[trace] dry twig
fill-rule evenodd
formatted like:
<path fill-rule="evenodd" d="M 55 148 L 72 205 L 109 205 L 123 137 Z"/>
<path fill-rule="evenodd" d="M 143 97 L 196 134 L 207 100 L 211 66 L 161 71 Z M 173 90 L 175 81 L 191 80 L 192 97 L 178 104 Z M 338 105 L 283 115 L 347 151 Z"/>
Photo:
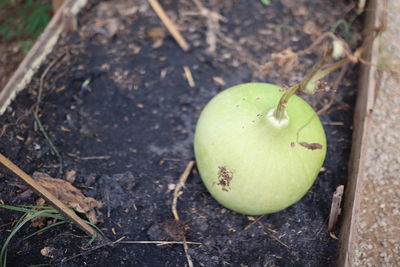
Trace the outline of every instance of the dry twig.
<path fill-rule="evenodd" d="M 324 113 L 332 107 L 336 100 L 338 87 L 339 87 L 340 83 L 344 77 L 345 74 L 348 68 L 348 65 L 344 65 L 346 66 L 343 66 L 332 88 L 332 91 L 333 93 L 328 103 L 324 105 L 321 109 L 317 111 L 317 114 L 320 115 Z"/>
<path fill-rule="evenodd" d="M 39 92 L 38 90 L 37 100 L 35 104 L 35 112 L 38 113 L 39 109 L 39 104 L 41 100 L 43 92 L 44 82 L 45 77 L 46 79 L 47 74 L 52 67 L 60 60 L 65 56 L 65 53 L 62 53 L 62 54 L 53 60 L 46 68 L 41 76 L 40 81 Z"/>
<path fill-rule="evenodd" d="M 186 181 L 194 165 L 194 161 L 189 161 L 184 171 L 179 178 L 179 182 L 176 185 L 175 190 L 173 196 L 172 209 L 172 213 L 174 217 L 175 220 L 179 221 L 180 219 L 177 210 L 177 203 L 178 197 L 182 194 L 181 189 L 183 188 Z M 188 246 L 188 241 L 187 243 L 186 238 L 184 235 L 183 240 L 183 245 L 185 253 L 188 263 L 189 267 L 193 267 L 194 266 L 191 258 L 188 252 L 189 247 Z"/>
<path fill-rule="evenodd" d="M 181 48 L 182 50 L 187 51 L 189 50 L 189 46 L 188 44 L 177 28 L 172 21 L 171 21 L 166 13 L 162 7 L 157 0 L 148 0 L 148 1 L 154 10 L 166 27 L 178 44 Z"/>
<path fill-rule="evenodd" d="M 191 257 L 188 252 L 189 248 L 188 243 L 186 240 L 186 237 L 184 237 L 183 240 L 183 245 L 185 253 L 188 263 L 189 267 L 194 267 L 194 265 L 192 261 Z"/>
<path fill-rule="evenodd" d="M 205 18 L 207 27 L 206 40 L 208 47 L 207 51 L 212 54 L 216 51 L 218 40 L 220 44 L 234 51 L 234 52 L 238 57 L 241 61 L 248 64 L 256 69 L 260 69 L 260 64 L 254 60 L 250 54 L 244 51 L 245 50 L 239 43 L 224 35 L 220 29 L 220 22 L 226 22 L 228 18 L 226 18 L 217 12 L 209 9 L 204 6 L 200 0 L 193 0 L 196 6 L 199 10 L 199 12 L 184 12 L 184 15 L 193 16 L 201 16 Z"/>
<path fill-rule="evenodd" d="M 109 241 L 101 244 L 88 250 L 81 253 L 75 255 L 69 258 L 64 259 L 59 263 L 64 263 L 71 260 L 81 256 L 84 256 L 89 254 L 96 250 L 97 250 L 106 246 L 112 246 L 116 244 L 155 244 L 160 246 L 165 245 L 183 244 L 185 242 L 179 241 L 123 241 L 126 237 L 124 236 L 114 241 Z M 197 245 L 202 245 L 202 243 L 198 242 L 191 242 L 187 241 L 186 243 L 188 244 Z"/>
<path fill-rule="evenodd" d="M 155 244 L 160 246 L 165 245 L 182 244 L 183 244 L 186 242 L 186 244 L 198 245 L 202 245 L 202 243 L 198 242 L 182 241 L 121 241 L 117 243 L 126 244 Z"/>
<path fill-rule="evenodd" d="M 187 66 L 183 66 L 184 70 L 185 76 L 188 82 L 190 87 L 195 87 L 195 82 L 193 76 L 189 67 Z"/>
<path fill-rule="evenodd" d="M 269 236 L 276 240 L 279 243 L 289 249 L 291 248 L 277 237 L 274 234 L 270 233 Z M 277 232 L 274 230 L 270 229 L 262 224 L 263 223 L 259 221 L 258 224 L 263 228 L 264 232 L 268 232 L 266 231 L 273 232 Z"/>
<path fill-rule="evenodd" d="M 109 245 L 113 245 L 118 243 L 125 239 L 125 236 L 122 237 L 115 241 L 109 241 L 92 248 L 86 251 L 75 255 L 69 258 L 63 260 L 62 259 L 60 263 L 64 263 L 73 259 L 78 258 L 78 257 L 87 255 L 91 253 L 96 250 Z"/>
<path fill-rule="evenodd" d="M 221 35 L 219 22 L 222 21 L 226 21 L 226 18 L 221 15 L 218 13 L 210 10 L 204 7 L 200 0 L 193 0 L 197 8 L 199 9 L 200 13 L 199 15 L 204 16 L 207 20 L 207 27 L 206 40 L 209 46 L 208 48 L 208 52 L 213 53 L 216 51 L 217 40 L 217 36 Z"/>
<path fill-rule="evenodd" d="M 179 179 L 179 181 L 176 185 L 173 196 L 172 209 L 172 213 L 174 217 L 175 220 L 180 220 L 177 210 L 177 203 L 178 197 L 182 194 L 181 189 L 183 188 L 186 181 L 194 165 L 194 161 L 189 161 L 184 171 L 181 175 Z"/>
<path fill-rule="evenodd" d="M 244 231 L 248 230 L 251 226 L 259 222 L 265 215 L 261 215 L 263 216 L 258 216 L 255 220 L 250 223 L 243 229 Z"/>

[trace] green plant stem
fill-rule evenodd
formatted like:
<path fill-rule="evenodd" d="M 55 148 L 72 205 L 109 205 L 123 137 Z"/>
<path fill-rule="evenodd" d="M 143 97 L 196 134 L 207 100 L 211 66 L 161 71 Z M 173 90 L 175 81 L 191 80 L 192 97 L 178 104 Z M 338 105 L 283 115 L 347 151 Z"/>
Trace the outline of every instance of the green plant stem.
<path fill-rule="evenodd" d="M 279 121 L 281 121 L 283 118 L 284 120 L 284 113 L 286 105 L 291 96 L 293 96 L 298 90 L 300 86 L 300 84 L 296 84 L 288 89 L 283 95 L 280 100 L 278 105 L 274 113 L 274 117 Z"/>
<path fill-rule="evenodd" d="M 56 155 L 59 159 L 59 175 L 61 176 L 63 172 L 63 160 L 58 150 L 49 137 L 42 124 L 36 112 L 34 111 L 32 111 L 34 118 L 38 125 L 40 130 L 44 136 L 45 138 L 52 150 Z"/>
<path fill-rule="evenodd" d="M 341 67 L 349 63 L 351 59 L 345 58 L 331 65 L 325 69 L 323 70 L 318 71 L 312 78 L 312 80 L 317 81 L 323 78 L 328 75 L 332 72 Z"/>
<path fill-rule="evenodd" d="M 288 89 L 282 96 L 274 113 L 274 117 L 279 121 L 280 121 L 284 118 L 284 114 L 286 106 L 291 96 L 295 95 L 299 91 L 305 91 L 305 89 L 309 83 L 314 83 L 318 81 L 337 69 L 349 63 L 351 59 L 347 58 L 343 59 L 331 65 L 324 69 L 322 67 L 327 57 L 325 54 L 316 64 L 313 68 L 305 77 L 300 83 L 296 84 Z M 318 88 L 313 88 L 315 89 L 308 93 L 312 94 Z"/>
<path fill-rule="evenodd" d="M 63 220 L 63 221 L 56 222 L 46 226 L 37 231 L 36 231 L 33 233 L 23 238 L 23 240 L 25 240 L 31 238 L 31 237 L 41 233 L 53 227 L 58 226 L 64 224 L 71 223 L 68 221 Z"/>

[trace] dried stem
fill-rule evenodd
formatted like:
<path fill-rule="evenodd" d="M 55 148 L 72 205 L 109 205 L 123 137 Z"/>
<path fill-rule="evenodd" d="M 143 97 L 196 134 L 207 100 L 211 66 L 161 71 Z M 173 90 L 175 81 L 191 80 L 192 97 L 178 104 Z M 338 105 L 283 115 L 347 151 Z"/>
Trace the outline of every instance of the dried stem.
<path fill-rule="evenodd" d="M 44 80 L 52 67 L 60 60 L 65 56 L 65 53 L 62 53 L 61 55 L 56 58 L 51 62 L 50 63 L 44 71 L 40 78 L 40 84 L 38 93 L 37 98 L 37 100 L 35 104 L 35 112 L 38 113 L 39 109 L 39 105 L 42 98 L 44 84 Z"/>
<path fill-rule="evenodd" d="M 117 243 L 126 244 L 149 244 L 164 245 L 185 244 L 184 243 L 183 241 L 120 241 Z M 202 245 L 202 243 L 198 242 L 194 242 L 186 241 L 185 240 L 186 244 L 197 245 Z"/>
<path fill-rule="evenodd" d="M 148 0 L 148 1 L 154 10 L 173 37 L 184 52 L 189 50 L 189 45 L 184 38 L 175 25 L 170 19 L 160 4 L 157 0 Z"/>
<path fill-rule="evenodd" d="M 194 163 L 194 161 L 189 161 L 184 171 L 181 176 L 180 175 L 179 181 L 176 185 L 173 196 L 172 209 L 172 213 L 174 217 L 175 220 L 180 220 L 177 210 L 177 202 L 178 198 L 181 194 L 181 190 L 183 187 L 193 167 Z"/>
<path fill-rule="evenodd" d="M 181 189 L 183 188 L 186 181 L 194 165 L 194 161 L 189 161 L 184 171 L 180 177 L 179 176 L 179 181 L 176 185 L 173 196 L 172 211 L 175 220 L 178 221 L 180 220 L 177 210 L 177 203 L 178 197 L 182 194 Z M 183 240 L 183 245 L 185 253 L 189 267 L 194 267 L 191 257 L 188 252 L 189 248 L 188 245 L 188 241 L 187 243 L 186 238 L 184 235 Z"/>

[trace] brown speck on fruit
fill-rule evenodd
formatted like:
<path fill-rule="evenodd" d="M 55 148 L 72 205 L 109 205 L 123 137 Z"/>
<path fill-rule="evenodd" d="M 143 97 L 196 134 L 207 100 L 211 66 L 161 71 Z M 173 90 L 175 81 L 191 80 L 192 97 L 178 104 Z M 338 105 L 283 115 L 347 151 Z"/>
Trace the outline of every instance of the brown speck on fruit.
<path fill-rule="evenodd" d="M 294 142 L 290 142 L 292 143 L 290 144 L 293 149 L 295 147 L 295 143 Z"/>
<path fill-rule="evenodd" d="M 256 100 L 260 100 L 260 97 L 257 97 Z"/>
<path fill-rule="evenodd" d="M 240 105 L 236 105 L 237 109 L 239 106 Z"/>
<path fill-rule="evenodd" d="M 228 192 L 230 189 L 230 183 L 232 180 L 233 179 L 233 175 L 231 171 L 227 170 L 225 166 L 218 166 L 218 183 L 217 185 L 221 186 L 222 190 L 226 192 Z"/>
<path fill-rule="evenodd" d="M 297 143 L 304 147 L 308 149 L 313 150 L 321 149 L 324 147 L 321 144 L 317 143 L 312 143 L 302 142 Z"/>

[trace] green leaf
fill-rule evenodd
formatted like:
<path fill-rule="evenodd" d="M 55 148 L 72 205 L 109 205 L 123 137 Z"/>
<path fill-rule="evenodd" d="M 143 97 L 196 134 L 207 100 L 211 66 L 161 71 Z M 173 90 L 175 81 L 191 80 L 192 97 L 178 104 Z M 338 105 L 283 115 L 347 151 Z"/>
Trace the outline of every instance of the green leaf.
<path fill-rule="evenodd" d="M 2 36 L 6 41 L 10 40 L 14 37 L 14 33 L 11 27 L 7 25 L 0 25 L 0 36 Z"/>
<path fill-rule="evenodd" d="M 267 6 L 270 5 L 271 5 L 271 4 L 270 0 L 261 0 L 262 4 L 267 5 Z"/>
<path fill-rule="evenodd" d="M 58 221 L 60 222 L 56 222 L 46 226 L 46 227 L 40 229 L 31 234 L 26 237 L 23 238 L 23 240 L 29 239 L 30 237 L 34 236 L 51 228 L 56 226 L 64 224 L 69 223 L 69 221 Z"/>
<path fill-rule="evenodd" d="M 0 0 L 0 8 L 2 8 L 6 6 L 14 4 L 15 1 L 13 0 Z"/>
<path fill-rule="evenodd" d="M 6 239 L 3 244 L 0 250 L 0 266 L 6 267 L 7 259 L 7 249 L 9 244 L 11 240 L 25 224 L 34 219 L 38 217 L 42 217 L 51 218 L 59 220 L 23 238 L 25 240 L 31 237 L 47 230 L 50 228 L 58 226 L 64 224 L 70 223 L 70 221 L 64 218 L 57 210 L 50 206 L 42 205 L 39 206 L 31 205 L 11 206 L 11 205 L 0 204 L 0 209 L 7 209 L 12 211 L 16 211 L 24 213 L 15 224 L 10 234 Z M 97 226 L 85 220 L 83 221 L 97 231 L 88 242 L 89 244 L 93 242 L 96 238 L 97 234 L 104 236 L 104 233 Z M 1 225 L 0 227 L 6 226 L 5 225 Z M 40 266 L 47 266 L 45 265 L 37 265 Z"/>
<path fill-rule="evenodd" d="M 0 258 L 3 263 L 4 266 L 6 266 L 7 248 L 9 243 L 11 240 L 20 229 L 28 222 L 35 218 L 42 216 L 44 215 L 46 211 L 40 211 L 26 218 L 21 222 L 17 225 L 15 227 L 7 238 L 4 242 L 2 247 L 0 251 Z"/>

